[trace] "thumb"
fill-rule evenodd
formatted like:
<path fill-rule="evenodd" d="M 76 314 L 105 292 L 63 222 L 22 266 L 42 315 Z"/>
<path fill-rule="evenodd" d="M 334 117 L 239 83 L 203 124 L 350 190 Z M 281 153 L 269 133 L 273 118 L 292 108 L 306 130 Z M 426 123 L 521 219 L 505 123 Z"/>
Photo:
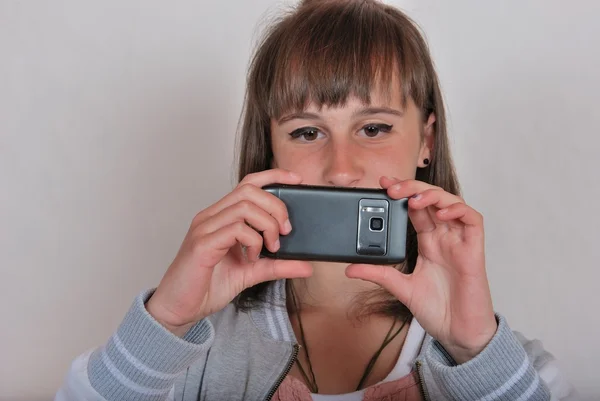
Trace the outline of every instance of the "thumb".
<path fill-rule="evenodd" d="M 403 273 L 391 266 L 360 264 L 351 264 L 346 269 L 346 276 L 350 278 L 354 278 L 372 282 L 379 285 L 385 289 L 398 299 L 403 304 L 409 307 L 410 301 L 412 297 L 412 287 L 410 283 L 410 276 Z"/>
<path fill-rule="evenodd" d="M 251 271 L 247 284 L 247 286 L 252 286 L 263 282 L 277 280 L 285 278 L 287 279 L 308 277 L 312 275 L 312 265 L 306 261 L 282 260 L 267 258 L 261 258 L 250 267 Z"/>

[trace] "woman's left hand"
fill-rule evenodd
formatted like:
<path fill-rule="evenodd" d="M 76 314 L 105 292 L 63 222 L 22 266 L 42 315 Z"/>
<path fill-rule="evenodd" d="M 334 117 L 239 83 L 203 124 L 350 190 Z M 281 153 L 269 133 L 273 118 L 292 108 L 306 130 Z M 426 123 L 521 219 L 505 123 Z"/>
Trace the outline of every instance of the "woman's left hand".
<path fill-rule="evenodd" d="M 485 266 L 483 216 L 464 203 L 462 199 L 439 188 L 417 180 L 399 180 L 382 177 L 380 183 L 393 199 L 408 198 L 409 217 L 417 233 L 418 245 L 418 258 L 413 274 L 405 274 L 391 266 L 355 264 L 348 266 L 346 273 L 348 277 L 371 281 L 385 288 L 409 309 L 423 328 L 442 345 L 459 364 L 470 360 L 482 351 L 496 332 L 497 328 Z"/>

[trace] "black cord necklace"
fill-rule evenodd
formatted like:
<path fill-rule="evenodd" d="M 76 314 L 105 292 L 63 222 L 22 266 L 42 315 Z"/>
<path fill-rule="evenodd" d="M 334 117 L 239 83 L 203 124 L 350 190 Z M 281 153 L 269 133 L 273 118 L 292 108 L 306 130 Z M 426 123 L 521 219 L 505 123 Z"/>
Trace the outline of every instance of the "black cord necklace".
<path fill-rule="evenodd" d="M 292 298 L 297 316 L 298 320 L 303 348 L 308 363 L 310 378 L 303 367 L 299 359 L 296 360 L 299 370 L 309 387 L 312 393 L 318 393 L 319 389 L 317 384 L 316 379 L 309 356 L 309 352 L 304 332 L 299 309 L 297 303 L 295 294 L 292 289 Z M 391 334 L 399 318 L 394 319 L 393 323 L 380 347 L 371 358 L 364 371 L 355 391 L 357 391 L 361 389 L 364 383 L 369 376 L 377 360 L 384 349 L 402 330 L 404 328 L 410 317 L 410 315 L 405 318 L 400 327 L 392 336 Z"/>

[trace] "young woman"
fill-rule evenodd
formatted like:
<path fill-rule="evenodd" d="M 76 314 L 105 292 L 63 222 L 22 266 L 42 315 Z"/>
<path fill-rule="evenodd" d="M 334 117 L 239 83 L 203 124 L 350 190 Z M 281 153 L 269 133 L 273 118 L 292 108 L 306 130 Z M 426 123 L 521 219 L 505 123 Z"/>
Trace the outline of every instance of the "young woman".
<path fill-rule="evenodd" d="M 415 25 L 398 9 L 370 0 L 305 1 L 270 28 L 251 62 L 243 117 L 238 187 L 195 217 L 179 251 L 157 288 L 139 295 L 116 332 L 105 345 L 77 357 L 56 400 L 529 400 L 574 399 L 574 391 L 561 375 L 554 359 L 537 343 L 511 331 L 505 319 L 493 309 L 485 267 L 483 217 L 461 199 L 447 140 L 444 106 L 438 81 L 426 44 Z M 410 222 L 406 262 L 399 266 L 352 265 L 275 260 L 257 257 L 264 243 L 271 252 L 279 248 L 279 237 L 292 231 L 284 203 L 260 188 L 275 183 L 384 188 L 393 199 L 409 198 Z"/>

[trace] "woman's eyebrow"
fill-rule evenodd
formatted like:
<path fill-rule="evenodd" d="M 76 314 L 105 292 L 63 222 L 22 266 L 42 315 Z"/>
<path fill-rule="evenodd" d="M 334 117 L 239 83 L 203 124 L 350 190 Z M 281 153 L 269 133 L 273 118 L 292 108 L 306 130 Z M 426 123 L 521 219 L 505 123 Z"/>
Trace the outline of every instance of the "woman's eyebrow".
<path fill-rule="evenodd" d="M 292 113 L 284 116 L 278 120 L 278 124 L 280 125 L 291 120 L 296 119 L 321 119 L 320 115 L 315 113 L 305 112 L 295 112 L 297 113 Z"/>
<path fill-rule="evenodd" d="M 384 107 L 367 107 L 369 108 L 364 108 L 357 111 L 353 114 L 353 117 L 368 116 L 368 115 L 379 114 L 381 113 L 394 115 L 399 116 L 403 116 L 403 112 L 392 108 Z"/>
<path fill-rule="evenodd" d="M 359 117 L 382 113 L 394 115 L 399 116 L 403 116 L 403 112 L 392 108 L 386 107 L 368 107 L 358 110 L 353 113 L 353 117 Z M 282 117 L 277 121 L 279 125 L 295 119 L 308 119 L 317 120 L 321 119 L 320 114 L 303 111 L 301 112 L 296 112 L 286 115 Z"/>

